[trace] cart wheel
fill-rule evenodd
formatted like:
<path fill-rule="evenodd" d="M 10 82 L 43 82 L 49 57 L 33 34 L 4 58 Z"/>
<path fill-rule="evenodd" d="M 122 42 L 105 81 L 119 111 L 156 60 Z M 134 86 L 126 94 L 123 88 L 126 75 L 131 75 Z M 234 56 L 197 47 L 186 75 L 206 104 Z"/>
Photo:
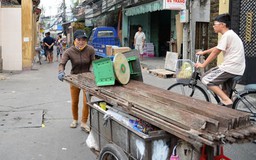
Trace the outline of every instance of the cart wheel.
<path fill-rule="evenodd" d="M 128 160 L 128 157 L 127 156 L 121 148 L 113 144 L 107 144 L 101 151 L 99 156 L 99 160 Z"/>

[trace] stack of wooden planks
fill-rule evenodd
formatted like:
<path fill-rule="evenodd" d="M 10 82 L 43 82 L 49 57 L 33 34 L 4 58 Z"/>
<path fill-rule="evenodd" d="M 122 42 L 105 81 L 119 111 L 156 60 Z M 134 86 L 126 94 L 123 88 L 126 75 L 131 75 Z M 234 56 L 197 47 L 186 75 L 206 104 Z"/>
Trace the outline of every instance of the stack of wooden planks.
<path fill-rule="evenodd" d="M 180 138 L 192 144 L 199 146 L 206 144 L 210 146 L 226 143 L 241 143 L 251 141 L 256 138 L 256 126 L 251 123 L 249 118 L 249 114 L 210 103 L 179 95 L 166 90 L 145 84 L 141 82 L 132 80 L 126 85 L 121 85 L 98 87 L 95 85 L 94 78 L 92 73 L 84 73 L 82 74 L 65 76 L 66 81 L 76 86 L 85 90 L 89 93 L 100 98 L 113 105 L 115 105 L 121 108 L 130 114 L 146 121 Z"/>
<path fill-rule="evenodd" d="M 149 73 L 154 75 L 160 78 L 171 78 L 176 76 L 175 73 L 175 72 L 164 69 L 153 69 L 148 71 Z"/>

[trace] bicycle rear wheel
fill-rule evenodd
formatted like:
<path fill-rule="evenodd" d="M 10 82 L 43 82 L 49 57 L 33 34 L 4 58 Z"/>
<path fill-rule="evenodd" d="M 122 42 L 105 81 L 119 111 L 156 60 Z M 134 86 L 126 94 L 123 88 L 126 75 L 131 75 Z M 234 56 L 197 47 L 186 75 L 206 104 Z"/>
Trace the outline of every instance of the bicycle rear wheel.
<path fill-rule="evenodd" d="M 192 97 L 196 99 L 198 99 L 209 102 L 210 100 L 209 96 L 208 95 L 205 90 L 201 87 L 197 85 L 191 86 L 193 85 L 184 84 L 180 83 L 176 83 L 174 84 L 167 89 L 168 90 L 169 90 L 176 93 L 187 96 Z"/>
<path fill-rule="evenodd" d="M 236 98 L 233 104 L 233 109 L 235 109 L 241 111 L 246 112 L 251 114 L 251 120 L 256 121 L 256 91 L 248 91 L 243 93 L 239 96 L 241 97 Z"/>

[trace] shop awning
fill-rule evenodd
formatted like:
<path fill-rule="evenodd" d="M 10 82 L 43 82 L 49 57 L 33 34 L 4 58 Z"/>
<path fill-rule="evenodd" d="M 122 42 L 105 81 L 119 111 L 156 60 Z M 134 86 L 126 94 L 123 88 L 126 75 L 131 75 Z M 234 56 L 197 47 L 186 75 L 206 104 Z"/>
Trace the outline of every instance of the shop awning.
<path fill-rule="evenodd" d="M 163 10 L 163 2 L 162 0 L 158 1 L 160 0 L 149 3 L 133 7 L 125 9 L 125 15 L 128 16 L 132 16 L 145 13 L 152 12 L 156 11 Z"/>

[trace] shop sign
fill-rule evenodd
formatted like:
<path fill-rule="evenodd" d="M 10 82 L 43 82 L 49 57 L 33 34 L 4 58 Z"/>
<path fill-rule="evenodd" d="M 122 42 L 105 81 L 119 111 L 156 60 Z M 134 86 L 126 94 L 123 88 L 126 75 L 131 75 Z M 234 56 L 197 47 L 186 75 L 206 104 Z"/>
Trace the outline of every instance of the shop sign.
<path fill-rule="evenodd" d="M 185 10 L 186 8 L 186 0 L 163 0 L 163 9 L 176 10 Z"/>
<path fill-rule="evenodd" d="M 189 17 L 188 10 L 181 10 L 180 13 L 180 22 L 183 23 L 187 23 L 189 19 Z"/>

